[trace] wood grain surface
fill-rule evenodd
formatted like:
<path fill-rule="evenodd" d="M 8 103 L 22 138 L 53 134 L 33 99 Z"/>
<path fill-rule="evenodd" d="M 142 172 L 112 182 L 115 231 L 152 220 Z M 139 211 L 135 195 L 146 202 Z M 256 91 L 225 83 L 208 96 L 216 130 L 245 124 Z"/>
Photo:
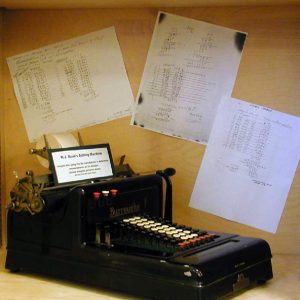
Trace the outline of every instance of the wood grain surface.
<path fill-rule="evenodd" d="M 242 0 L 244 1 L 238 0 L 116 0 L 112 1 L 100 0 L 50 0 L 0 0 L 0 6 L 12 9 L 44 9 L 81 8 L 97 8 L 126 7 L 124 8 L 133 7 L 188 7 L 211 6 L 228 6 L 237 5 L 241 6 L 252 5 L 283 5 L 300 4 L 299 0 Z"/>
<path fill-rule="evenodd" d="M 111 291 L 104 290 L 100 288 L 89 287 L 85 285 L 75 284 L 68 281 L 59 280 L 47 277 L 30 274 L 24 272 L 16 273 L 11 273 L 4 269 L 5 250 L 0 251 L 0 299 L 13 300 L 70 300 L 80 300 L 84 299 L 95 300 L 135 300 L 140 299 L 130 296 Z M 300 289 L 299 283 L 300 279 L 300 271 L 298 266 L 300 265 L 300 255 L 281 255 L 274 256 L 272 261 L 274 278 L 265 284 L 243 290 L 241 292 L 229 295 L 221 299 L 228 300 L 233 299 L 237 300 L 264 300 L 268 299 L 277 300 L 294 300 L 299 299 Z"/>
<path fill-rule="evenodd" d="M 0 84 L 0 248 L 2 244 L 2 214 L 3 212 L 2 207 L 2 203 L 1 199 L 3 194 L 2 192 L 2 188 L 4 185 L 2 181 L 2 178 L 4 178 L 4 172 L 3 153 L 2 141 L 4 128 L 3 127 L 3 122 L 1 121 L 3 118 L 3 105 L 2 105 L 4 97 L 3 90 L 3 85 L 4 84 Z M 3 11 L 4 10 L 0 9 L 0 56 L 1 60 L 0 67 L 0 82 L 2 83 L 3 81 L 3 45 L 2 41 L 3 35 Z"/>
<path fill-rule="evenodd" d="M 233 7 L 165 8 L 160 10 L 248 32 L 248 36 L 233 93 L 234 97 L 265 106 L 283 112 L 300 116 L 299 96 L 300 92 L 300 6 L 277 6 L 255 7 L 239 6 Z M 209 230 L 238 233 L 242 235 L 264 238 L 270 243 L 273 253 L 300 254 L 300 237 L 299 233 L 300 217 L 300 170 L 298 169 L 276 234 L 271 234 L 214 216 L 194 209 L 189 208 L 189 200 L 201 162 L 205 150 L 205 146 L 159 134 L 130 126 L 129 117 L 79 130 L 85 144 L 110 143 L 115 163 L 121 155 L 126 154 L 126 160 L 136 172 L 143 172 L 165 168 L 171 166 L 177 169 L 177 173 L 173 180 L 174 192 L 174 214 L 176 222 Z M 4 11 L 4 58 L 70 38 L 111 26 L 115 26 L 133 93 L 136 95 L 141 78 L 158 10 L 157 8 L 125 8 L 121 9 L 48 10 L 28 10 Z M 34 156 L 28 155 L 28 148 L 35 146 L 28 142 L 23 120 L 14 92 L 7 64 L 4 62 L 4 98 L 1 97 L 1 143 L 2 153 L 1 160 L 5 165 L 4 175 L 1 179 L 3 207 L 15 180 L 12 174 L 15 169 L 22 177 L 28 169 L 33 170 L 37 175 L 47 172 L 39 164 Z"/>

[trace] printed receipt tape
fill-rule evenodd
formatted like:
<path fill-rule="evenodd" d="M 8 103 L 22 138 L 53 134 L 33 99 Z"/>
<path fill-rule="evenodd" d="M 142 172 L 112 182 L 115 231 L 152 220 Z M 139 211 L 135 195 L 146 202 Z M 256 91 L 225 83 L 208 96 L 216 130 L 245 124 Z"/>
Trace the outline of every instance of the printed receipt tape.
<path fill-rule="evenodd" d="M 49 148 L 53 149 L 60 148 L 74 147 L 79 146 L 79 143 L 71 133 L 59 133 L 57 134 L 48 134 L 47 133 L 46 138 Z M 36 149 L 41 149 L 45 147 L 45 144 L 44 135 L 37 140 L 36 145 Z M 46 168 L 49 168 L 49 161 L 41 156 L 37 155 L 37 158 L 41 165 Z"/>

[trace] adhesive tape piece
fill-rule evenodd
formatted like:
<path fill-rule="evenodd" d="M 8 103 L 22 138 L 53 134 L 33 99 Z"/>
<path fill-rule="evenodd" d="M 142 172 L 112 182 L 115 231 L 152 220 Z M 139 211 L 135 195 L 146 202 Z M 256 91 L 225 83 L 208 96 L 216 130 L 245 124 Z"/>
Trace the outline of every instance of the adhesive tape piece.
<path fill-rule="evenodd" d="M 59 133 L 57 134 L 47 134 L 46 137 L 47 143 L 49 148 L 52 149 L 62 148 L 75 147 L 79 146 L 79 143 L 71 133 Z M 46 168 L 49 168 L 49 161 L 41 156 L 37 155 L 37 158 L 41 165 Z M 43 136 L 37 140 L 36 145 L 36 149 L 43 149 L 45 146 L 45 140 Z"/>

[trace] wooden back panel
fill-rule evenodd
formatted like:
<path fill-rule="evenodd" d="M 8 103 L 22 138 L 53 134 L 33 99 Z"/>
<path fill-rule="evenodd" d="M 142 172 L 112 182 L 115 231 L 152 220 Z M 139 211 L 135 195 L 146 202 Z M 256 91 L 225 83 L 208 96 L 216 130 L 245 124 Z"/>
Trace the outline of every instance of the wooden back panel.
<path fill-rule="evenodd" d="M 247 32 L 248 36 L 233 93 L 234 97 L 269 107 L 290 114 L 300 115 L 299 95 L 300 91 L 300 8 L 295 6 L 275 6 L 273 7 L 235 7 L 173 8 L 161 9 L 168 12 L 209 22 Z M 300 172 L 298 168 L 277 233 L 274 235 L 189 208 L 189 200 L 206 146 L 173 138 L 130 126 L 128 117 L 117 120 L 79 130 L 85 144 L 110 143 L 114 159 L 116 163 L 122 154 L 126 154 L 126 159 L 137 173 L 166 168 L 170 166 L 176 168 L 177 173 L 173 180 L 174 190 L 174 216 L 176 222 L 206 229 L 264 238 L 270 243 L 274 253 L 300 254 L 299 228 L 300 224 L 300 205 L 298 200 L 300 192 Z M 158 10 L 154 8 L 128 9 L 118 9 L 54 10 L 36 11 L 6 11 L 4 15 L 4 56 L 7 57 L 70 38 L 111 26 L 115 26 L 129 78 L 134 95 L 136 95 L 141 78 Z M 8 66 L 4 63 L 4 98 L 1 98 L 1 108 L 4 113 L 1 119 L 2 129 L 2 161 L 5 165 L 4 178 L 1 178 L 3 207 L 15 180 L 12 174 L 15 169 L 22 177 L 27 169 L 31 169 L 37 174 L 42 174 L 47 171 L 40 166 L 35 157 L 28 154 L 28 149 L 33 146 L 28 141 L 21 113 L 14 94 Z"/>
<path fill-rule="evenodd" d="M 1 247 L 2 243 L 2 214 L 3 212 L 2 207 L 2 203 L 1 199 L 3 194 L 4 194 L 3 189 L 4 185 L 3 181 L 4 177 L 3 148 L 2 146 L 3 132 L 4 131 L 3 126 L 3 122 L 1 122 L 3 118 L 3 106 L 2 104 L 4 100 L 3 88 L 3 84 L 0 84 L 0 247 Z M 3 45 L 2 41 L 3 37 L 3 11 L 4 10 L 0 9 L 0 57 L 1 61 L 0 66 L 0 82 L 3 82 Z"/>

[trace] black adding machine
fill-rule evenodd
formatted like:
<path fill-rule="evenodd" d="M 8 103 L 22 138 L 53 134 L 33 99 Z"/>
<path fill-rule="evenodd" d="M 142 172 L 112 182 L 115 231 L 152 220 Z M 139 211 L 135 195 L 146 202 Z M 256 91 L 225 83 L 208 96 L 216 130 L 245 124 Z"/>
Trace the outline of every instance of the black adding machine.
<path fill-rule="evenodd" d="M 172 217 L 172 186 L 170 178 L 176 171 L 171 168 L 145 175 L 135 174 L 128 164 L 119 164 L 113 178 L 90 182 L 88 181 L 70 185 L 56 185 L 52 183 L 51 175 L 36 177 L 29 171 L 24 178 L 18 180 L 10 194 L 11 200 L 8 208 L 7 223 L 7 255 L 5 267 L 12 271 L 25 271 L 54 277 L 121 292 L 144 299 L 196 300 L 205 299 L 215 299 L 258 283 L 263 283 L 272 278 L 271 253 L 268 243 L 262 239 L 245 237 L 239 235 L 209 231 L 174 223 Z"/>

